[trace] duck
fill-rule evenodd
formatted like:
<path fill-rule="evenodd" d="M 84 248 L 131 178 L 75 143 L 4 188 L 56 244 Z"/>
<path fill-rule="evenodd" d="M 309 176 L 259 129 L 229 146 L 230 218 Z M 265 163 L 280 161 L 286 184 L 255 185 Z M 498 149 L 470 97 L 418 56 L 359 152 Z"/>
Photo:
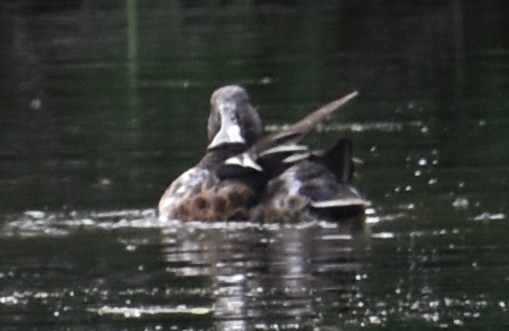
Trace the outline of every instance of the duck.
<path fill-rule="evenodd" d="M 351 183 L 354 171 L 353 145 L 351 139 L 341 138 L 330 148 L 326 151 L 313 151 L 306 154 L 280 174 L 269 180 L 259 199 L 258 206 L 252 211 L 252 218 L 264 222 L 275 221 L 300 221 L 321 219 L 330 220 L 339 220 L 357 218 L 363 218 L 365 210 L 368 203 Z"/>
<path fill-rule="evenodd" d="M 230 85 L 214 90 L 210 100 L 210 111 L 207 128 L 209 143 L 204 157 L 196 166 L 186 171 L 171 184 L 160 199 L 158 209 L 160 217 L 167 219 L 171 218 L 183 220 L 278 220 L 285 221 L 298 215 L 284 209 L 288 208 L 295 210 L 297 203 L 300 207 L 299 212 L 309 214 L 307 210 L 316 210 L 318 215 L 332 210 L 343 209 L 347 203 L 361 205 L 361 198 L 353 189 L 349 190 L 345 176 L 352 168 L 343 166 L 338 168 L 336 162 L 346 164 L 351 156 L 351 143 L 343 139 L 327 152 L 310 152 L 307 146 L 298 144 L 300 140 L 324 120 L 358 94 L 355 92 L 327 104 L 285 129 L 262 137 L 262 122 L 257 110 L 253 107 L 244 88 L 237 85 Z M 310 189 L 327 181 L 338 183 L 334 189 L 337 195 L 325 194 L 326 189 Z M 300 185 L 301 189 L 294 191 L 295 184 Z M 351 195 L 346 203 L 346 191 Z M 339 208 L 341 197 L 344 205 Z"/>
<path fill-rule="evenodd" d="M 234 186 L 228 184 L 228 180 L 221 180 L 217 175 L 216 170 L 224 161 L 231 157 L 243 152 L 261 138 L 263 129 L 261 120 L 257 110 L 251 103 L 249 96 L 243 87 L 236 85 L 227 85 L 214 91 L 210 99 L 210 112 L 207 125 L 208 146 L 204 156 L 197 165 L 187 170 L 174 180 L 165 191 L 160 199 L 158 206 L 158 214 L 161 219 L 200 220 L 247 218 L 247 209 L 252 203 L 254 193 L 248 187 L 241 182 Z"/>

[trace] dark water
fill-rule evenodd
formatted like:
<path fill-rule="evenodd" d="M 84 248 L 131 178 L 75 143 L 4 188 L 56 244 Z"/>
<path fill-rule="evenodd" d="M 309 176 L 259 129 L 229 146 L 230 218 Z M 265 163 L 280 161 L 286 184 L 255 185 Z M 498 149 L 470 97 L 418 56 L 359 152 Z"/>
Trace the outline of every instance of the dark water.
<path fill-rule="evenodd" d="M 433 329 L 504 330 L 509 327 L 509 226 L 507 218 L 509 167 L 509 3 L 505 1 L 249 1 L 56 1 L 2 0 L 0 7 L 0 330 L 388 330 L 428 330 Z M 363 229 L 352 223 L 313 222 L 288 224 L 158 222 L 153 208 L 167 184 L 201 157 L 206 143 L 205 124 L 209 96 L 216 87 L 233 82 L 245 85 L 270 131 L 356 88 L 362 94 L 307 142 L 315 146 L 330 144 L 339 136 L 350 136 L 363 163 L 354 182 L 372 203 Z"/>

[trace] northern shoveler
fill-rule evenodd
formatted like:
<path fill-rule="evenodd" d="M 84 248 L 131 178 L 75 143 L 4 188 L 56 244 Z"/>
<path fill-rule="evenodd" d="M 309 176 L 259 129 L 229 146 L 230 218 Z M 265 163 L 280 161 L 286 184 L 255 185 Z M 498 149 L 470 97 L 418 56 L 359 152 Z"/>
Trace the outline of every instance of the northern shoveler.
<path fill-rule="evenodd" d="M 262 123 L 256 109 L 251 105 L 248 94 L 241 86 L 232 85 L 220 88 L 213 93 L 211 99 L 211 110 L 208 122 L 208 135 L 209 143 L 206 154 L 200 162 L 177 178 L 164 193 L 159 203 L 159 215 L 165 219 L 171 218 L 185 220 L 225 220 L 238 219 L 286 221 L 304 214 L 330 215 L 338 215 L 337 210 L 360 210 L 365 203 L 355 189 L 349 185 L 352 159 L 350 140 L 341 140 L 335 146 L 325 153 L 312 152 L 298 142 L 326 118 L 358 94 L 354 92 L 345 97 L 327 104 L 284 130 L 262 137 Z"/>

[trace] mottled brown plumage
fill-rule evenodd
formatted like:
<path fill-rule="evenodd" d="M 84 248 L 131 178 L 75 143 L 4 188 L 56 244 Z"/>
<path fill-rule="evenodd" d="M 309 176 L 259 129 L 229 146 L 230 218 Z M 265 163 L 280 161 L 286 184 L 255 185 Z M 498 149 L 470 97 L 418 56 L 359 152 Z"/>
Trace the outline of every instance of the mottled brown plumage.
<path fill-rule="evenodd" d="M 226 86 L 215 91 L 211 98 L 211 111 L 208 122 L 208 133 L 209 143 L 206 154 L 198 164 L 184 173 L 172 183 L 162 196 L 159 205 L 159 214 L 163 219 L 173 218 L 186 221 L 193 220 L 238 220 L 287 221 L 315 215 L 339 214 L 331 211 L 344 210 L 351 205 L 364 207 L 364 203 L 355 190 L 348 185 L 351 174 L 351 144 L 343 143 L 335 146 L 327 152 L 319 156 L 296 143 L 358 93 L 354 92 L 341 99 L 329 103 L 282 131 L 261 138 L 262 125 L 258 113 L 251 105 L 247 93 L 240 86 Z"/>

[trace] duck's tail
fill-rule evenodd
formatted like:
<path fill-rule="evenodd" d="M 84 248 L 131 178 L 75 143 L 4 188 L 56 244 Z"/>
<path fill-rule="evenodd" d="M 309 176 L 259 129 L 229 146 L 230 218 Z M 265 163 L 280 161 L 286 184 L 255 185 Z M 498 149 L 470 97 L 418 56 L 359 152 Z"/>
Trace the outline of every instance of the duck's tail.
<path fill-rule="evenodd" d="M 328 218 L 337 219 L 341 219 L 349 217 L 364 215 L 364 210 L 370 203 L 362 198 L 360 194 L 355 188 L 350 185 L 354 171 L 353 145 L 351 139 L 341 138 L 333 146 L 322 154 L 319 161 L 336 177 L 337 183 L 335 187 L 335 196 L 326 200 L 314 201 L 310 203 L 311 208 L 320 215 Z"/>
<path fill-rule="evenodd" d="M 342 138 L 337 141 L 331 148 L 324 153 L 323 157 L 323 162 L 328 169 L 333 173 L 340 182 L 345 183 L 349 183 L 353 176 L 354 171 L 353 154 L 353 145 L 351 139 Z"/>

